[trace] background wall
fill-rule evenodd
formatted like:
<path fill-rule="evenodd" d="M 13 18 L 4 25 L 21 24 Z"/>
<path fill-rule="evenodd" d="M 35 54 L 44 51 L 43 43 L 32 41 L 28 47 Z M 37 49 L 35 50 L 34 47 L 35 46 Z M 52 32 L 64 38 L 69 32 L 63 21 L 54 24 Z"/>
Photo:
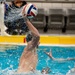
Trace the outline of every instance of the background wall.
<path fill-rule="evenodd" d="M 44 13 L 48 14 L 48 10 L 51 9 L 56 8 L 54 9 L 59 9 L 60 8 L 64 10 L 66 14 L 68 8 L 69 9 L 75 9 L 75 0 L 24 0 L 26 1 L 34 4 L 39 8 L 44 8 L 46 12 Z M 5 1 L 10 2 L 12 0 L 7 0 Z"/>
<path fill-rule="evenodd" d="M 75 3 L 40 3 L 42 2 L 38 3 L 34 2 L 32 3 L 35 4 L 38 8 L 42 8 L 45 9 L 46 13 L 47 14 L 48 14 L 48 10 L 51 9 L 63 9 L 65 12 L 66 14 L 68 8 L 69 9 L 75 9 Z"/>

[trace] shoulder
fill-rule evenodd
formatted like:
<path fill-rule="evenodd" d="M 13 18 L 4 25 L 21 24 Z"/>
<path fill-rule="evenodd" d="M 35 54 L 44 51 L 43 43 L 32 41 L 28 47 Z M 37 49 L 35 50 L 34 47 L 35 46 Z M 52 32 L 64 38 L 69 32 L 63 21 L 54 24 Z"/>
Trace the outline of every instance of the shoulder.
<path fill-rule="evenodd" d="M 6 11 L 10 10 L 10 4 L 6 3 L 4 4 L 5 8 Z"/>
<path fill-rule="evenodd" d="M 7 8 L 9 7 L 9 4 L 6 3 L 4 4 L 6 9 Z"/>

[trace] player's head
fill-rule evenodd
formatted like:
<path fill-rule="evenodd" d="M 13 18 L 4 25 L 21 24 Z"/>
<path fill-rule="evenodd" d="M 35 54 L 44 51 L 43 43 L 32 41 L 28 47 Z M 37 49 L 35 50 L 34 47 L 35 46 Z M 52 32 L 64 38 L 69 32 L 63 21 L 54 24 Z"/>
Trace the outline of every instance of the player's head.
<path fill-rule="evenodd" d="M 30 33 L 28 33 L 26 37 L 26 41 L 28 42 L 32 40 L 32 34 Z"/>
<path fill-rule="evenodd" d="M 23 3 L 23 5 L 27 4 L 28 3 L 24 0 L 12 0 L 12 3 Z"/>
<path fill-rule="evenodd" d="M 31 41 L 32 39 L 32 34 L 30 32 L 28 35 L 27 33 L 26 39 L 27 43 Z M 39 41 L 37 47 L 37 49 L 40 43 Z"/>

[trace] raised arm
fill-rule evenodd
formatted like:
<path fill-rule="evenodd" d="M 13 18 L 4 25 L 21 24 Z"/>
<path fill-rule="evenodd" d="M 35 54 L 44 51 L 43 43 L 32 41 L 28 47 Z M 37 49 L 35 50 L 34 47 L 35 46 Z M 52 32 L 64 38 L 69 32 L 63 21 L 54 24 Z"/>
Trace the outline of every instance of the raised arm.
<path fill-rule="evenodd" d="M 52 60 L 56 60 L 55 59 L 52 55 L 52 50 L 50 48 L 50 52 L 45 52 L 45 54 L 47 54 Z"/>
<path fill-rule="evenodd" d="M 26 24 L 31 32 L 32 34 L 32 39 L 29 43 L 28 41 L 28 47 L 27 45 L 28 50 L 33 50 L 33 48 L 37 47 L 38 44 L 40 39 L 40 35 L 38 31 L 26 17 L 25 18 Z"/>

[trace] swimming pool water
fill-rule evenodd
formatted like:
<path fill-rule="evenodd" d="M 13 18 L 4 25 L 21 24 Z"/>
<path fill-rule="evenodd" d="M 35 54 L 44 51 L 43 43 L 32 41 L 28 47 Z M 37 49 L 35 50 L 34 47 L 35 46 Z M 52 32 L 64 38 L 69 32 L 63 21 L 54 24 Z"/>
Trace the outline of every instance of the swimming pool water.
<path fill-rule="evenodd" d="M 53 46 L 39 46 L 38 50 L 37 51 L 38 57 L 38 61 L 36 69 L 41 72 L 42 69 L 48 67 L 50 68 L 51 72 L 48 74 L 55 75 L 66 75 L 66 74 L 70 69 L 74 68 L 74 66 L 75 60 L 70 61 L 66 61 L 62 62 L 54 61 L 51 59 L 43 52 L 46 52 L 44 51 L 49 52 L 51 48 L 52 52 L 52 53 L 55 58 L 66 58 L 64 59 L 69 58 L 75 58 L 75 47 L 67 47 Z M 25 46 L 24 45 L 20 46 L 22 45 L 0 45 L 0 75 L 6 75 L 7 72 L 12 71 L 16 71 L 18 67 L 20 57 L 22 53 Z M 9 75 L 11 75 L 10 73 Z"/>

